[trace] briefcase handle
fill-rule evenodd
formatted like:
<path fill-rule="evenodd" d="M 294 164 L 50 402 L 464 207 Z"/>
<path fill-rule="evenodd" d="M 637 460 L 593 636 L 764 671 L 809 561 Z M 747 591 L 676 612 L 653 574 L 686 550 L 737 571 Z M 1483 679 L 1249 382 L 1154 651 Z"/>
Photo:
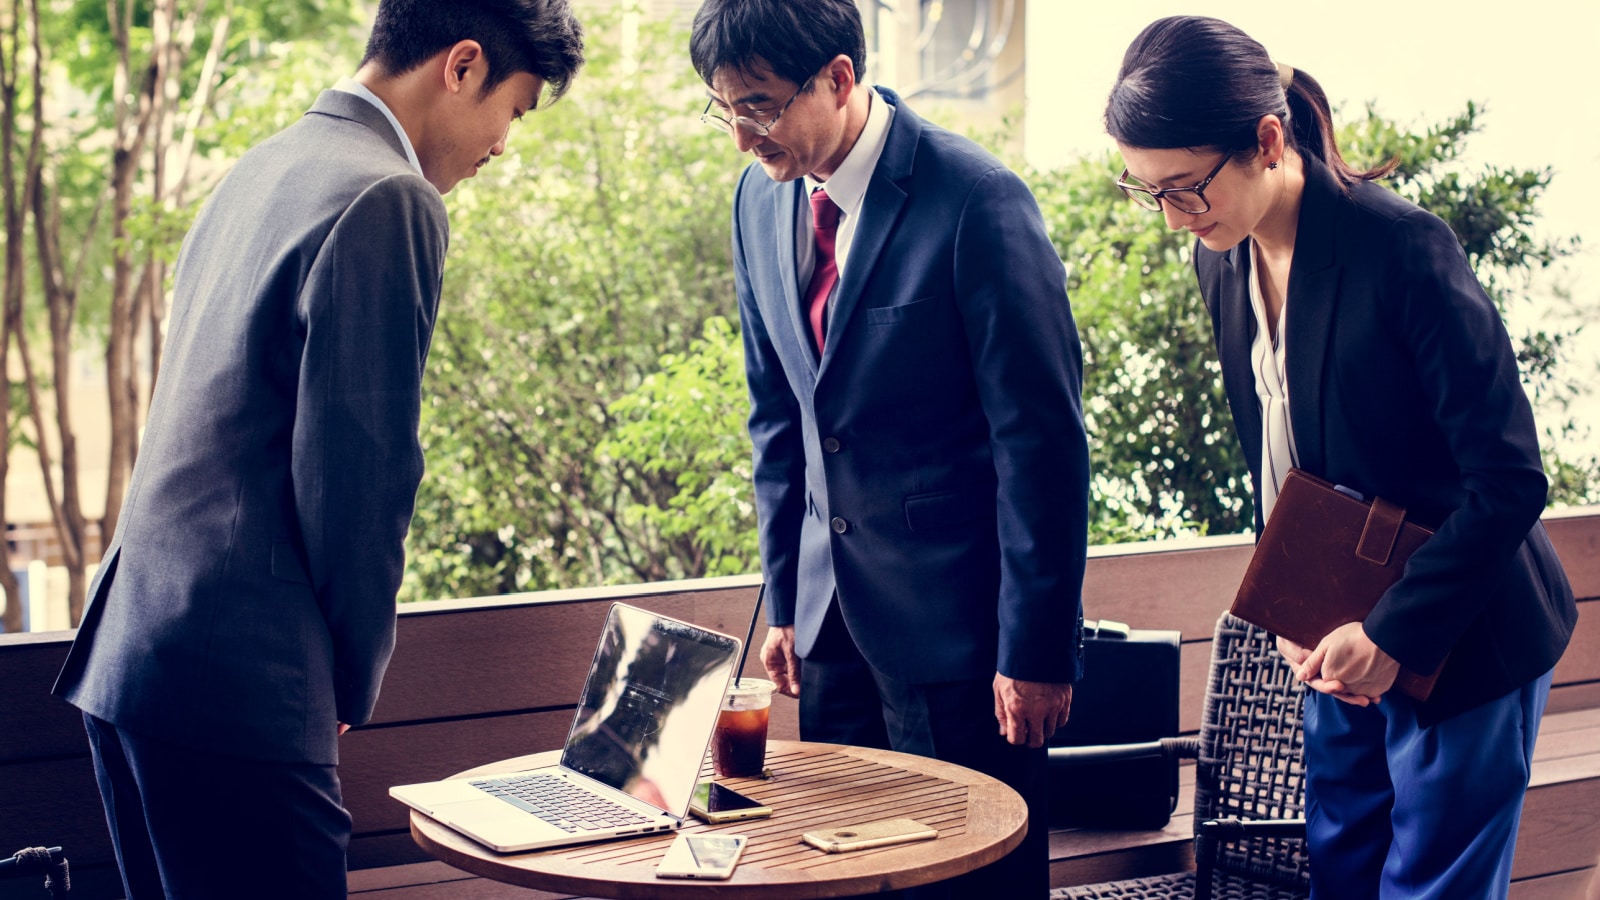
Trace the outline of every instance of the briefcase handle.
<path fill-rule="evenodd" d="M 1085 620 L 1083 624 L 1086 636 L 1105 638 L 1126 639 L 1130 638 L 1132 629 L 1128 624 L 1111 620 Z"/>

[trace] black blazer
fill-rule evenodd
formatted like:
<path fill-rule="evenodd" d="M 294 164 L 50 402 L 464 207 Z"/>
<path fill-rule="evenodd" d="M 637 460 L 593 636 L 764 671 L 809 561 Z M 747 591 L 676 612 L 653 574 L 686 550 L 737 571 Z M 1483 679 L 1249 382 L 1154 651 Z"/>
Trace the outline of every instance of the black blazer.
<path fill-rule="evenodd" d="M 1569 583 L 1540 521 L 1547 495 L 1533 417 L 1502 320 L 1473 273 L 1456 238 L 1444 221 L 1375 184 L 1361 183 L 1344 192 L 1332 172 L 1308 160 L 1284 321 L 1291 423 L 1301 468 L 1326 479 L 1401 504 L 1419 521 L 1438 528 L 1435 536 L 1409 560 L 1404 573 L 1365 621 L 1365 631 L 1386 652 L 1414 671 L 1430 671 L 1450 655 L 1433 697 L 1418 712 L 1427 724 L 1498 697 L 1551 669 L 1564 650 L 1577 619 Z M 1249 252 L 1244 244 L 1219 254 L 1196 244 L 1195 267 L 1213 325 L 1232 414 L 1259 495 L 1262 422 L 1249 360 L 1256 322 L 1249 299 Z"/>

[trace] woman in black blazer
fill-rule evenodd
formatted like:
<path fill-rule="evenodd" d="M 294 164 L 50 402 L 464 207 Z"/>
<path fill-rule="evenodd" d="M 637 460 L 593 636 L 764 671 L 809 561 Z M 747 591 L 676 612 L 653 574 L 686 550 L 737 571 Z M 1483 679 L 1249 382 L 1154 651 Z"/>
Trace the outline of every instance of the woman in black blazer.
<path fill-rule="evenodd" d="M 1128 165 L 1118 182 L 1130 198 L 1196 235 L 1195 268 L 1213 324 L 1227 394 L 1256 490 L 1259 529 L 1290 466 L 1404 506 L 1413 517 L 1438 529 L 1365 621 L 1338 628 L 1314 648 L 1277 641 L 1308 687 L 1305 714 L 1308 829 L 1313 897 L 1505 897 L 1530 758 L 1554 667 L 1577 620 L 1571 589 L 1540 522 L 1547 491 L 1532 415 L 1505 327 L 1443 221 L 1371 182 L 1388 171 L 1355 172 L 1338 154 L 1326 95 L 1307 74 L 1274 63 L 1261 45 L 1227 23 L 1202 17 L 1173 17 L 1150 24 L 1129 47 L 1108 104 L 1106 122 Z M 1400 667 L 1429 673 L 1445 665 L 1432 697 L 1420 704 L 1391 689 Z"/>

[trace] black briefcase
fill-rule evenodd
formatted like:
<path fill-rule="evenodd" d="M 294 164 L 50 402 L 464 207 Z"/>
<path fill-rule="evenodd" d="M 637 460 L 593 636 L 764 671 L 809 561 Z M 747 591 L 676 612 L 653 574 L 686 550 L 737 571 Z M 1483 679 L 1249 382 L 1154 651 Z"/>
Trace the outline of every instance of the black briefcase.
<path fill-rule="evenodd" d="M 1179 631 L 1132 629 L 1122 623 L 1085 621 L 1084 678 L 1074 685 L 1069 721 L 1050 741 L 1052 748 L 1146 743 L 1176 736 L 1179 728 L 1180 638 Z M 1177 757 L 1153 750 L 1143 755 L 1101 762 L 1051 763 L 1049 791 L 1049 822 L 1052 827 L 1153 829 L 1165 827 L 1176 804 L 1178 789 Z"/>

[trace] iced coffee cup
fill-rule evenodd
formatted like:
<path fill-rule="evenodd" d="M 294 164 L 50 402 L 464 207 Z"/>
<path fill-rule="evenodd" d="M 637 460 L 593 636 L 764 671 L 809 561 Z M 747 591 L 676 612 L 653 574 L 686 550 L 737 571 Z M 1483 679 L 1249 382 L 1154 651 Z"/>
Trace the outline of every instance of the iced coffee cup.
<path fill-rule="evenodd" d="M 717 775 L 725 777 L 755 777 L 763 774 L 771 698 L 776 686 L 771 681 L 743 677 L 730 686 L 724 698 L 712 739 L 713 766 Z"/>

